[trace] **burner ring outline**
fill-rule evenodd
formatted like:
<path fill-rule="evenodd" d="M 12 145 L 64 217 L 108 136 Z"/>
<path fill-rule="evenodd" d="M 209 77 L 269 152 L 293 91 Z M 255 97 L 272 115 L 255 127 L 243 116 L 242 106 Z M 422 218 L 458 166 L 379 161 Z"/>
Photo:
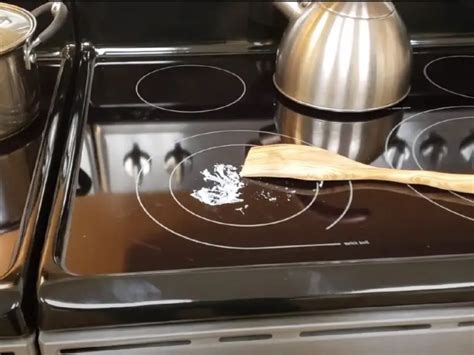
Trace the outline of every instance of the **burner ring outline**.
<path fill-rule="evenodd" d="M 156 69 L 142 76 L 137 82 L 135 86 L 135 90 L 136 94 L 140 100 L 146 104 L 161 110 L 175 113 L 188 114 L 204 113 L 222 110 L 235 104 L 241 100 L 245 95 L 247 91 L 247 87 L 245 81 L 238 75 L 229 70 L 214 66 L 209 65 L 191 64 L 183 64 L 179 65 L 174 65 Z M 162 71 L 178 68 L 181 67 L 196 67 L 212 69 L 223 72 L 230 75 L 235 78 L 237 78 L 242 86 L 242 91 L 240 95 L 235 99 L 231 102 L 225 105 L 208 109 L 198 110 L 183 110 L 171 109 L 160 106 L 152 103 L 145 99 L 140 93 L 139 87 L 143 80 L 149 76 Z"/>
<path fill-rule="evenodd" d="M 264 223 L 247 224 L 229 223 L 219 221 L 215 220 L 202 216 L 183 205 L 175 195 L 173 191 L 172 184 L 172 179 L 177 168 L 188 159 L 200 154 L 213 150 L 222 148 L 233 147 L 251 147 L 256 146 L 251 144 L 227 144 L 225 145 L 215 146 L 201 150 L 192 154 L 181 161 L 173 170 L 170 175 L 169 182 L 169 190 L 173 198 L 178 205 L 187 212 L 195 216 L 196 217 L 212 223 L 233 227 L 249 228 L 254 227 L 263 227 L 277 224 L 286 222 L 292 219 L 297 217 L 309 209 L 313 204 L 316 200 L 320 190 L 319 185 L 319 181 L 315 183 L 316 190 L 314 195 L 310 202 L 302 209 L 296 213 L 284 218 L 270 222 Z"/>
<path fill-rule="evenodd" d="M 201 245 L 223 249 L 232 250 L 252 251 L 259 250 L 279 250 L 303 248 L 328 247 L 343 246 L 342 242 L 312 244 L 292 245 L 266 246 L 258 247 L 242 247 L 211 243 L 198 240 L 178 232 L 163 224 L 148 211 L 144 205 L 140 197 L 139 186 L 140 177 L 143 172 L 144 171 L 140 170 L 135 183 L 135 195 L 140 206 L 147 216 L 156 224 L 172 234 L 185 240 Z M 311 144 L 295 137 L 290 136 L 268 131 L 245 129 L 240 129 L 238 130 L 220 130 L 200 133 L 179 139 L 175 143 L 183 142 L 197 137 L 223 133 L 251 133 L 249 132 L 276 135 L 287 138 L 293 139 L 298 142 L 308 145 L 312 145 Z M 338 222 L 342 220 L 350 207 L 351 200 L 348 200 L 346 208 L 336 221 L 327 227 L 326 230 L 333 228 L 336 224 Z M 351 181 L 348 181 L 351 196 L 353 194 L 353 187 Z M 149 160 L 150 162 L 153 158 L 152 156 Z"/>
<path fill-rule="evenodd" d="M 175 143 L 180 143 L 196 138 L 215 134 L 230 133 L 260 133 L 292 139 L 299 143 L 311 146 L 312 144 L 296 137 L 291 136 L 279 133 L 268 131 L 248 129 L 238 129 L 234 130 L 219 130 L 200 133 L 182 138 L 177 140 Z M 352 204 L 353 188 L 352 182 L 348 180 L 349 192 L 349 198 L 347 202 L 346 206 L 344 210 L 341 214 L 332 224 L 329 225 L 324 229 L 329 230 L 336 226 L 345 216 L 349 210 Z"/>
<path fill-rule="evenodd" d="M 451 90 L 437 83 L 432 79 L 431 78 L 428 73 L 428 68 L 433 64 L 439 61 L 452 58 L 474 58 L 474 56 L 472 55 L 454 55 L 450 56 L 446 56 L 438 58 L 435 59 L 426 64 L 423 70 L 424 75 L 427 80 L 433 85 L 438 88 L 448 93 L 458 96 L 471 99 L 474 99 L 474 96 L 461 93 Z"/>
<path fill-rule="evenodd" d="M 343 246 L 343 242 L 323 243 L 312 244 L 290 245 L 267 246 L 251 247 L 243 247 L 212 243 L 199 240 L 178 232 L 174 230 L 162 223 L 156 218 L 152 215 L 144 205 L 141 199 L 139 189 L 139 179 L 142 172 L 142 168 L 137 177 L 135 187 L 135 192 L 137 200 L 140 206 L 145 213 L 151 220 L 164 229 L 174 235 L 191 242 L 209 247 L 213 247 L 221 249 L 234 250 L 248 251 L 265 250 L 275 250 L 290 249 L 305 248 L 326 247 L 330 247 Z"/>
<path fill-rule="evenodd" d="M 259 131 L 252 129 L 235 129 L 231 130 L 227 129 L 222 130 L 205 132 L 195 134 L 191 136 L 185 137 L 177 140 L 175 143 L 181 143 L 191 139 L 207 136 L 215 134 L 240 132 L 241 133 L 261 133 L 268 134 L 285 138 L 293 139 L 297 142 L 307 145 L 314 145 L 301 139 L 284 134 L 267 131 Z M 346 207 L 339 217 L 335 219 L 335 221 L 326 227 L 326 230 L 329 230 L 335 227 L 345 216 L 349 210 L 351 206 L 352 202 L 352 197 L 354 194 L 352 183 L 352 181 L 348 181 L 349 189 L 349 198 L 347 202 Z"/>

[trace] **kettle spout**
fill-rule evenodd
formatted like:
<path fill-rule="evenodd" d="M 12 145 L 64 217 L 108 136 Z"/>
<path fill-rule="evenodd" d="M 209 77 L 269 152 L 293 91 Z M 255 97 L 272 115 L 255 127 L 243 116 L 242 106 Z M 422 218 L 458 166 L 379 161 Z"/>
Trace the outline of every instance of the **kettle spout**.
<path fill-rule="evenodd" d="M 292 20 L 296 20 L 301 14 L 305 12 L 305 6 L 303 6 L 307 3 L 301 3 L 297 1 L 274 1 L 274 5 L 289 19 Z"/>

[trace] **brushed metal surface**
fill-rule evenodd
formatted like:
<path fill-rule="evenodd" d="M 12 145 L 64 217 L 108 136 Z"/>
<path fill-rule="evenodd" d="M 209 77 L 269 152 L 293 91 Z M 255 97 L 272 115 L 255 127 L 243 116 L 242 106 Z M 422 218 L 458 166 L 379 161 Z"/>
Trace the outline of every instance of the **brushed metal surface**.
<path fill-rule="evenodd" d="M 139 326 L 107 329 L 82 329 L 78 331 L 58 331 L 54 332 L 41 330 L 39 336 L 39 346 L 42 354 L 122 355 L 126 354 L 151 355 L 206 355 L 210 354 L 229 355 L 251 354 L 266 355 L 282 354 L 303 355 L 326 354 L 382 355 L 405 354 L 430 355 L 466 355 L 472 353 L 474 328 L 472 321 L 474 317 L 473 304 L 444 304 L 439 306 L 431 305 L 338 310 L 331 312 L 281 317 L 252 318 L 241 320 Z"/>
<path fill-rule="evenodd" d="M 0 3 L 0 140 L 10 136 L 29 124 L 37 116 L 39 97 L 39 82 L 36 63 L 36 55 L 35 48 L 49 39 L 60 29 L 66 18 L 68 11 L 66 5 L 60 2 L 56 1 L 46 3 L 38 7 L 31 13 L 18 7 Z M 35 17 L 49 12 L 53 17 L 52 22 L 34 39 L 32 38 L 36 25 Z M 8 38 L 3 45 L 1 40 Z"/>
<path fill-rule="evenodd" d="M 386 108 L 404 99 L 409 92 L 412 57 L 412 52 L 407 32 L 403 22 L 390 2 L 353 2 L 327 3 L 323 4 L 318 2 L 307 7 L 298 18 L 292 20 L 282 39 L 277 55 L 274 83 L 280 92 L 294 101 L 309 106 L 325 110 L 344 112 L 362 112 Z M 293 2 L 290 7 L 285 13 L 295 13 Z M 287 3 L 280 2 L 279 9 Z"/>
<path fill-rule="evenodd" d="M 37 116 L 39 100 L 39 84 L 38 71 L 35 64 L 30 71 L 26 68 L 25 63 L 23 47 L 19 47 L 14 50 L 0 56 L 0 139 L 6 138 L 26 126 Z"/>

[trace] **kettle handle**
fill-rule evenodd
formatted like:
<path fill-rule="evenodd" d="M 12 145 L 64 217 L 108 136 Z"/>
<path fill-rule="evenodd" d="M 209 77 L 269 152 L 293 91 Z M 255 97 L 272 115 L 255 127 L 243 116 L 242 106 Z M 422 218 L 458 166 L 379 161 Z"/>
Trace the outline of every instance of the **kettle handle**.
<path fill-rule="evenodd" d="M 305 11 L 308 6 L 312 4 L 312 1 L 280 1 L 276 0 L 272 3 L 290 20 L 295 20 L 301 16 Z"/>
<path fill-rule="evenodd" d="M 45 42 L 51 38 L 62 26 L 67 18 L 68 10 L 66 5 L 60 1 L 53 1 L 44 4 L 38 7 L 31 12 L 36 17 L 37 17 L 45 13 L 50 12 L 53 16 L 53 20 L 50 25 L 37 36 L 33 41 L 26 44 L 25 51 L 26 63 L 27 69 L 31 69 L 31 65 L 36 62 L 36 55 L 33 50 L 40 44 Z"/>

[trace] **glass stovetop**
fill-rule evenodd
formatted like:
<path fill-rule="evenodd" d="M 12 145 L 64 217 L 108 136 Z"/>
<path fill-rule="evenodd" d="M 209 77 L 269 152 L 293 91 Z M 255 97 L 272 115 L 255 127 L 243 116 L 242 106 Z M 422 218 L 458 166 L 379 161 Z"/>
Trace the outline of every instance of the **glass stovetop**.
<path fill-rule="evenodd" d="M 39 113 L 32 123 L 16 134 L 0 140 L 0 278 L 9 270 L 19 245 L 21 222 L 31 183 L 49 106 L 52 93 L 56 80 L 58 68 L 52 66 L 40 65 L 41 87 L 41 96 Z"/>
<path fill-rule="evenodd" d="M 63 267 L 75 274 L 119 273 L 226 266 L 431 256 L 474 253 L 474 196 L 415 186 L 368 181 L 329 183 L 260 179 L 248 180 L 239 178 L 238 172 L 248 150 L 253 145 L 284 143 L 313 144 L 376 166 L 433 170 L 457 173 L 474 173 L 474 91 L 470 81 L 474 73 L 474 49 L 416 53 L 411 95 L 404 102 L 390 109 L 370 114 L 331 114 L 295 106 L 275 93 L 272 85 L 273 55 L 220 56 L 169 58 L 155 61 L 103 62 L 96 63 L 86 135 L 68 234 L 62 256 Z"/>

